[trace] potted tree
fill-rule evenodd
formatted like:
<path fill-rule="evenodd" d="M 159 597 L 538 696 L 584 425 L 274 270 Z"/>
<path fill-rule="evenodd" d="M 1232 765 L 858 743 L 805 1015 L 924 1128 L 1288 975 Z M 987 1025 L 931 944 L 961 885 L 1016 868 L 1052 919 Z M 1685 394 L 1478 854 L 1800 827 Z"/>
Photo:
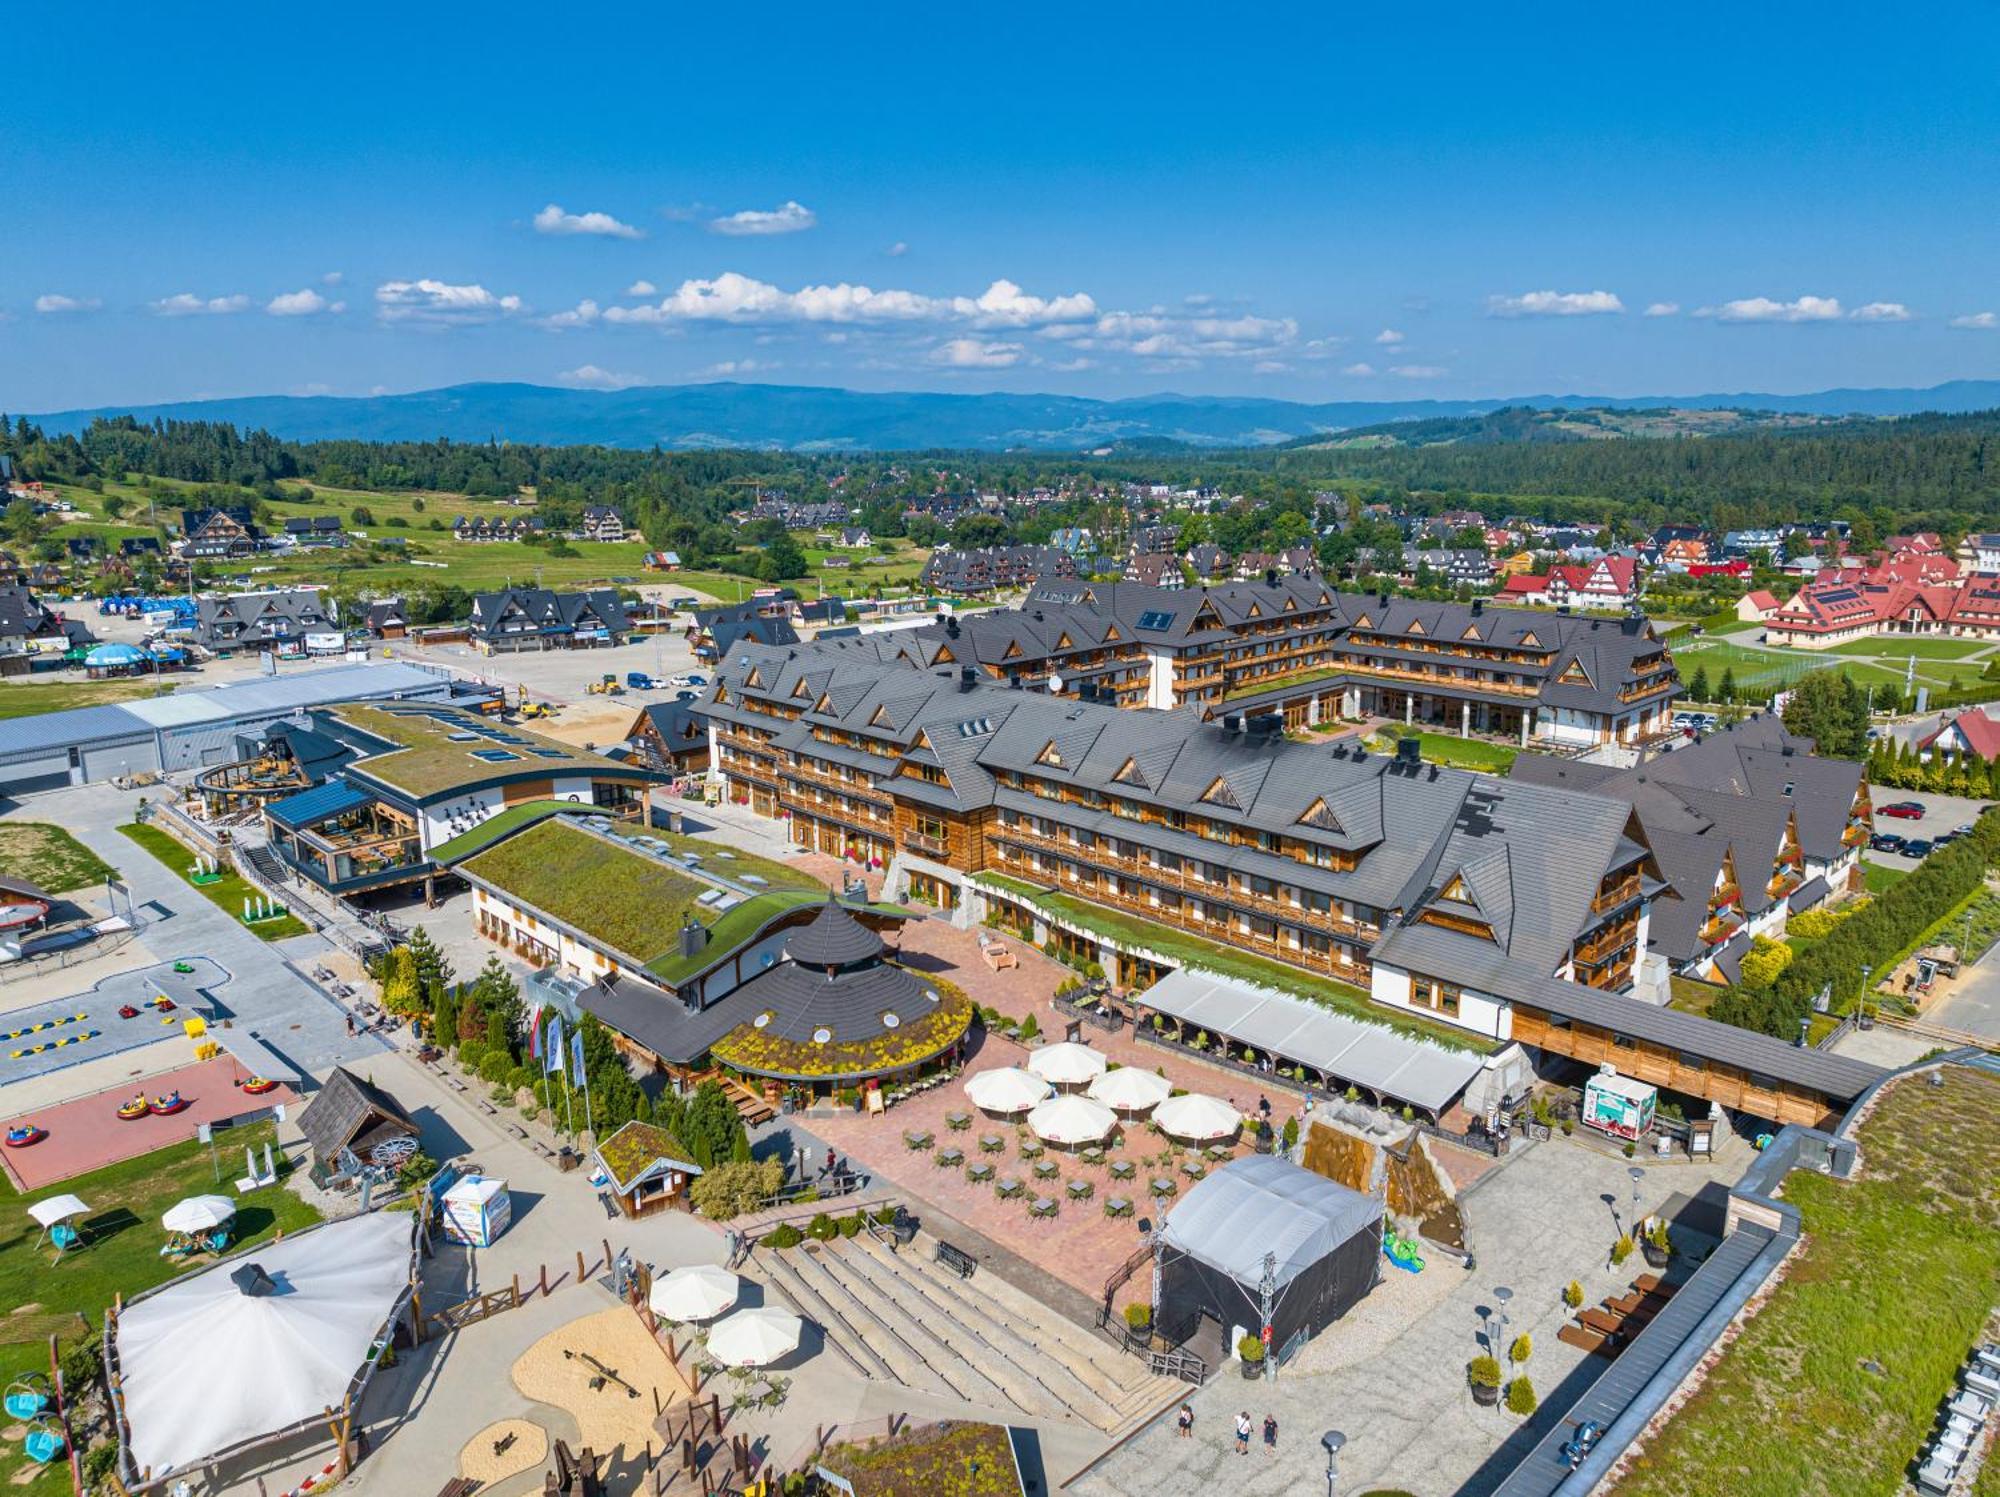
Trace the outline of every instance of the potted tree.
<path fill-rule="evenodd" d="M 1482 1407 L 1491 1407 L 1498 1403 L 1502 1384 L 1502 1372 L 1497 1360 L 1490 1355 L 1482 1355 L 1472 1359 L 1467 1366 L 1468 1383 L 1476 1404 Z"/>
<path fill-rule="evenodd" d="M 1143 1349 L 1150 1344 L 1152 1321 L 1152 1313 L 1149 1305 L 1141 1303 L 1127 1305 L 1124 1314 L 1128 1329 L 1128 1346 Z"/>
<path fill-rule="evenodd" d="M 1246 1334 L 1239 1340 L 1237 1348 L 1245 1380 L 1255 1381 L 1264 1375 L 1265 1348 L 1260 1337 L 1253 1334 Z"/>
<path fill-rule="evenodd" d="M 1642 1254 L 1649 1267 L 1655 1270 L 1663 1270 L 1668 1266 L 1672 1251 L 1672 1246 L 1665 1221 L 1656 1217 L 1646 1228 L 1640 1243 Z"/>

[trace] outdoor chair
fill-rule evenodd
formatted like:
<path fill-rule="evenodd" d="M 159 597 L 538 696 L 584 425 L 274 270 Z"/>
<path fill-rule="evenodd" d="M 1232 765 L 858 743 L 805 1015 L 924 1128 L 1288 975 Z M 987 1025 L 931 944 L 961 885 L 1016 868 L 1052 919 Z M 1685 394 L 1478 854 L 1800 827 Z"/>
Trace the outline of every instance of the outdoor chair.
<path fill-rule="evenodd" d="M 1071 1199 L 1087 1199 L 1094 1193 L 1094 1187 L 1090 1181 L 1082 1179 L 1072 1179 L 1067 1182 L 1066 1190 Z"/>
<path fill-rule="evenodd" d="M 84 1244 L 84 1239 L 79 1230 L 66 1223 L 58 1223 L 50 1229 L 50 1240 L 61 1255 L 77 1250 Z"/>

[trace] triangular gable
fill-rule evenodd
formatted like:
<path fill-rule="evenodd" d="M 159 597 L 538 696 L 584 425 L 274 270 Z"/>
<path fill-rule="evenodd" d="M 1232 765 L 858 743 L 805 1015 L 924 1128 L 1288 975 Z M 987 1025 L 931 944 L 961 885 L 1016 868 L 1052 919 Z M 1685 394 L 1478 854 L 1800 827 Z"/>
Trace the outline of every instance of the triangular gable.
<path fill-rule="evenodd" d="M 1541 647 L 1538 637 L 1530 630 L 1521 637 L 1520 644 L 1525 647 Z"/>
<path fill-rule="evenodd" d="M 1242 806 L 1224 778 L 1218 776 L 1204 792 L 1200 799 L 1205 802 L 1239 810 Z"/>
<path fill-rule="evenodd" d="M 1421 620 L 1419 619 L 1413 619 L 1408 627 L 1407 632 L 1416 635 L 1425 635 L 1427 632 Z"/>
<path fill-rule="evenodd" d="M 932 664 L 957 663 L 957 658 L 948 645 L 940 645 L 933 657 Z"/>
<path fill-rule="evenodd" d="M 1035 763 L 1054 767 L 1063 767 L 1063 761 L 1055 740 L 1051 738 L 1036 756 Z"/>
<path fill-rule="evenodd" d="M 1565 683 L 1581 683 L 1588 686 L 1595 686 L 1590 676 L 1580 659 L 1572 659 L 1559 675 L 1559 681 Z"/>
<path fill-rule="evenodd" d="M 1462 873 L 1454 873 L 1439 891 L 1438 898 L 1477 906 L 1477 901 L 1466 884 Z"/>
<path fill-rule="evenodd" d="M 1468 625 L 1462 634 L 1460 639 L 1480 642 L 1483 638 L 1477 625 Z"/>
<path fill-rule="evenodd" d="M 1128 757 L 1112 777 L 1114 782 L 1134 784 L 1147 789 L 1152 788 L 1138 767 L 1136 758 Z"/>
<path fill-rule="evenodd" d="M 1364 612 L 1356 617 L 1353 627 L 1363 629 L 1374 628 L 1370 616 Z"/>
<path fill-rule="evenodd" d="M 1251 618 L 1260 618 L 1263 616 L 1261 606 L 1253 600 L 1250 604 L 1246 615 Z"/>
<path fill-rule="evenodd" d="M 1212 627 L 1222 627 L 1222 621 L 1218 612 L 1211 601 L 1205 597 L 1203 601 L 1190 621 L 1190 630 L 1205 624 Z"/>
<path fill-rule="evenodd" d="M 1339 834 L 1344 831 L 1338 819 L 1327 805 L 1324 798 L 1318 798 L 1297 819 L 1297 824 L 1310 826 Z"/>
<path fill-rule="evenodd" d="M 1023 653 L 1018 641 L 1010 640 L 1007 649 L 1003 652 L 1002 659 L 1007 660 L 1019 658 Z"/>
<path fill-rule="evenodd" d="M 1114 642 L 1122 640 L 1122 635 L 1115 624 L 1107 624 L 1104 635 L 1104 642 Z"/>
<path fill-rule="evenodd" d="M 745 678 L 745 686 L 750 687 L 761 687 L 763 683 L 760 667 L 753 665 L 747 672 Z"/>
<path fill-rule="evenodd" d="M 870 716 L 868 726 L 894 729 L 896 725 L 892 718 L 887 705 L 883 704 L 878 706 Z"/>

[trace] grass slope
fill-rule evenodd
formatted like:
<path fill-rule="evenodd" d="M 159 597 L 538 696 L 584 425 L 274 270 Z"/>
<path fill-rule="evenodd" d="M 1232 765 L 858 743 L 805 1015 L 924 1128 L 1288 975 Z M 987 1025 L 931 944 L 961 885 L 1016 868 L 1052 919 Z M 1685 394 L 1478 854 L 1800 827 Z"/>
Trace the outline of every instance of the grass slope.
<path fill-rule="evenodd" d="M 157 678 L 125 678 L 100 681 L 66 680 L 0 685 L 0 720 L 21 718 L 82 707 L 107 705 L 167 694 L 172 688 Z"/>
<path fill-rule="evenodd" d="M 2000 1289 L 2000 1192 L 1990 1163 L 2000 1151 L 2000 1078 L 1949 1067 L 1941 1090 L 1910 1078 L 1888 1089 L 1859 1131 L 1864 1172 L 1845 1182 L 1805 1171 L 1793 1172 L 1783 1190 L 1803 1215 L 1804 1240 L 1775 1289 L 1615 1491 L 1619 1497 L 1785 1497 L 1897 1493 Z"/>
<path fill-rule="evenodd" d="M 64 829 L 48 823 L 0 822 L 0 869 L 27 880 L 47 893 L 62 893 L 102 883 L 116 872 Z"/>
<path fill-rule="evenodd" d="M 194 884 L 186 872 L 195 858 L 192 852 L 164 831 L 149 825 L 133 823 L 120 826 L 118 830 L 174 872 L 197 891 L 240 920 L 245 900 L 265 897 L 235 872 L 225 871 L 219 880 L 201 885 Z M 243 927 L 266 942 L 308 933 L 309 927 L 295 916 L 287 914 L 278 918 Z"/>

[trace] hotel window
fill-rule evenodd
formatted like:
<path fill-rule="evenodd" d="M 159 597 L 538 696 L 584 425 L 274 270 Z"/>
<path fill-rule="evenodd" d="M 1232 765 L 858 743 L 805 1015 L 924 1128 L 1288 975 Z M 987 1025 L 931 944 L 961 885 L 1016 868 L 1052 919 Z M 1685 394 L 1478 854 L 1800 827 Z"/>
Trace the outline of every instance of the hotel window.
<path fill-rule="evenodd" d="M 1411 1006 L 1425 1008 L 1449 1016 L 1458 1016 L 1461 996 L 1459 988 L 1436 979 L 1412 973 Z"/>

